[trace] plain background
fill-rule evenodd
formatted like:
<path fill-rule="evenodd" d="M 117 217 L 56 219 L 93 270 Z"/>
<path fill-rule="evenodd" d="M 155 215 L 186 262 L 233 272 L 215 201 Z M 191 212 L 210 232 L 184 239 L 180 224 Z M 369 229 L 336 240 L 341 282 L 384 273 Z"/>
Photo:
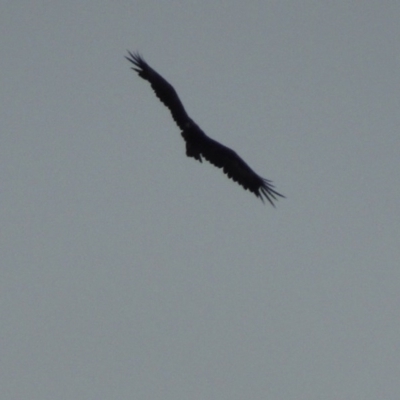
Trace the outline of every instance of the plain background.
<path fill-rule="evenodd" d="M 0 186 L 1 272 L 0 282 L 0 397 L 4 399 L 166 399 L 302 399 L 306 400 L 367 399 L 400 399 L 400 175 L 399 171 L 400 79 L 400 3 L 396 1 L 174 1 L 4 1 L 0 7 L 1 150 Z M 184 143 L 167 109 L 156 98 L 149 85 L 132 72 L 124 56 L 127 50 L 140 51 L 147 62 L 174 85 L 191 117 L 213 138 L 234 149 L 261 175 L 273 181 L 278 191 L 286 195 L 274 208 L 259 201 L 208 163 L 201 164 L 185 156 Z"/>

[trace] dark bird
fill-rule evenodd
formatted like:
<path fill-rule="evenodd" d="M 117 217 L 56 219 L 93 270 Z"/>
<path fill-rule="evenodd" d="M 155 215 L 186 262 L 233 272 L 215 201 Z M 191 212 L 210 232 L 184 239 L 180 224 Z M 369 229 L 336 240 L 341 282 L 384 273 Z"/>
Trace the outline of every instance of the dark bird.
<path fill-rule="evenodd" d="M 149 82 L 156 95 L 160 100 L 170 111 L 175 122 L 181 130 L 181 134 L 186 143 L 186 155 L 202 162 L 202 157 L 218 168 L 222 168 L 223 172 L 231 179 L 239 184 L 245 189 L 253 193 L 264 202 L 264 196 L 274 207 L 274 200 L 277 200 L 277 196 L 282 197 L 286 197 L 276 191 L 271 181 L 263 178 L 253 171 L 236 152 L 207 136 L 194 121 L 190 118 L 176 92 L 172 85 L 146 63 L 139 53 L 132 53 L 128 51 L 129 55 L 125 58 L 134 65 L 133 70 L 137 72 L 140 77 Z"/>

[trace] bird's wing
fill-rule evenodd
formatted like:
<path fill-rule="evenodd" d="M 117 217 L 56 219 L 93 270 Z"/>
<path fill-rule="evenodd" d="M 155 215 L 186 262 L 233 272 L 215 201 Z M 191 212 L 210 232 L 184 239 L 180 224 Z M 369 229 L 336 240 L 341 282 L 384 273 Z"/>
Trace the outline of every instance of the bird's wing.
<path fill-rule="evenodd" d="M 202 141 L 200 154 L 208 161 L 217 167 L 222 169 L 225 174 L 231 179 L 239 184 L 245 189 L 253 193 L 264 202 L 264 198 L 266 199 L 274 206 L 274 200 L 277 200 L 278 196 L 283 198 L 286 197 L 276 191 L 271 181 L 261 177 L 253 171 L 250 167 L 236 152 L 231 149 L 212 139 L 205 135 Z"/>
<path fill-rule="evenodd" d="M 138 73 L 140 77 L 148 81 L 153 89 L 156 95 L 161 101 L 170 111 L 174 120 L 179 127 L 179 128 L 183 130 L 191 120 L 186 112 L 182 103 L 179 98 L 177 93 L 171 84 L 168 82 L 159 74 L 146 63 L 139 53 L 132 53 L 128 51 L 129 55 L 125 58 L 135 66 L 131 68 Z"/>

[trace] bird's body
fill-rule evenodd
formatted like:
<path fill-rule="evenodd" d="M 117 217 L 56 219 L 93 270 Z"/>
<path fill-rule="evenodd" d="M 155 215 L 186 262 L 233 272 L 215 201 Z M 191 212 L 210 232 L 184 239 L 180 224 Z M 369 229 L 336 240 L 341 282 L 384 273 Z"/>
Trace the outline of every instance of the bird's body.
<path fill-rule="evenodd" d="M 283 195 L 275 191 L 274 187 L 270 181 L 259 176 L 231 149 L 207 136 L 193 120 L 188 115 L 173 86 L 147 64 L 139 54 L 129 52 L 129 56 L 125 57 L 135 66 L 131 68 L 138 73 L 140 77 L 148 81 L 152 87 L 156 95 L 160 100 L 170 111 L 175 122 L 181 130 L 181 134 L 186 144 L 186 155 L 202 162 L 202 157 L 218 168 L 222 168 L 224 173 L 230 178 L 242 186 L 243 188 L 252 192 L 264 202 L 264 197 L 274 206 L 273 200 L 277 200 L 277 196 L 284 197 Z"/>

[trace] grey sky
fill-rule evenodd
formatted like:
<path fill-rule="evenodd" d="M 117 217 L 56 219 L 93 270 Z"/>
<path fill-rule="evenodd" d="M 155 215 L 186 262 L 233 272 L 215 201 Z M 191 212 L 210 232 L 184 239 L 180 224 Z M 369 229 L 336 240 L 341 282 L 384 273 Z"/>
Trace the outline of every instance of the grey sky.
<path fill-rule="evenodd" d="M 5 399 L 183 399 L 325 399 L 400 399 L 400 351 L 400 208 L 399 137 L 400 115 L 400 3 L 392 1 L 198 1 L 86 1 L 52 2 L 4 1 L 0 7 L 1 44 L 1 143 L 0 396 Z M 127 49 L 140 51 L 148 63 L 173 84 L 192 118 L 212 137 L 237 151 L 259 174 L 273 181 L 278 191 L 286 195 L 273 210 L 209 165 L 186 158 L 183 141 L 166 108 L 155 97 L 148 84 L 134 74 L 124 56 Z"/>

